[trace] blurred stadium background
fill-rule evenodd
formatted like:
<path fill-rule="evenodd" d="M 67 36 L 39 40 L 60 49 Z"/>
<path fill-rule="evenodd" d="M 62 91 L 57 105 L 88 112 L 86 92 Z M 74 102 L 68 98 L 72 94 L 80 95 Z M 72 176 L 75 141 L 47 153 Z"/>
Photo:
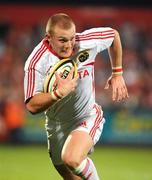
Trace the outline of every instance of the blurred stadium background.
<path fill-rule="evenodd" d="M 45 29 L 45 24 L 49 16 L 54 13 L 61 12 L 67 13 L 73 18 L 76 23 L 78 32 L 91 27 L 108 26 L 115 28 L 120 32 L 123 48 L 124 75 L 128 87 L 130 98 L 125 102 L 117 104 L 111 102 L 111 93 L 104 90 L 105 83 L 111 72 L 107 51 L 105 51 L 97 57 L 95 68 L 96 97 L 98 103 L 102 105 L 105 113 L 106 122 L 103 134 L 92 157 L 96 163 L 100 176 L 104 180 L 152 180 L 152 110 L 152 20 L 152 9 L 149 1 L 138 1 L 138 8 L 135 2 L 130 5 L 125 2 L 116 5 L 114 1 L 93 1 L 97 5 L 93 6 L 90 0 L 87 6 L 87 1 L 83 0 L 81 6 L 73 2 L 73 5 L 68 5 L 67 0 L 64 5 L 64 1 L 59 6 L 57 1 L 51 4 L 33 1 L 29 4 L 21 3 L 19 5 L 17 0 L 12 3 L 6 0 L 5 3 L 0 2 L 0 97 L 0 180 L 33 180 L 34 178 L 38 180 L 60 179 L 50 162 L 47 153 L 46 136 L 44 128 L 44 118 L 43 114 L 33 116 L 25 110 L 23 88 L 24 69 L 24 64 L 33 47 L 44 37 Z"/>

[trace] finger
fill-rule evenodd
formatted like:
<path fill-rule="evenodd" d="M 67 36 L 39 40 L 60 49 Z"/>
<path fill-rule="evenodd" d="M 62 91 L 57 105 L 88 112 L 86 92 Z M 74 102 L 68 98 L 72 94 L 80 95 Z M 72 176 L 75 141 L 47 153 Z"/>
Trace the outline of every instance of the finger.
<path fill-rule="evenodd" d="M 72 67 L 71 70 L 70 70 L 68 75 L 66 79 L 71 80 L 73 77 L 74 67 Z"/>
<path fill-rule="evenodd" d="M 77 81 L 77 77 L 75 77 L 75 78 L 71 80 L 71 81 L 73 85 L 73 87 L 76 87 L 78 83 Z"/>
<path fill-rule="evenodd" d="M 55 73 L 56 80 L 57 82 L 60 78 L 60 76 L 56 70 Z"/>
<path fill-rule="evenodd" d="M 126 86 L 125 86 L 121 88 L 121 92 L 119 92 L 119 96 L 118 101 L 124 100 L 128 98 L 129 97 L 128 92 Z"/>
<path fill-rule="evenodd" d="M 107 81 L 105 87 L 105 89 L 109 89 L 112 84 L 111 83 L 111 76 Z"/>
<path fill-rule="evenodd" d="M 110 85 L 110 81 L 109 79 L 106 83 L 105 87 L 103 88 L 105 89 L 109 89 Z"/>
<path fill-rule="evenodd" d="M 125 87 L 123 87 L 122 90 L 122 99 L 125 99 L 127 97 L 127 93 Z"/>
<path fill-rule="evenodd" d="M 126 90 L 125 92 L 123 87 L 119 89 L 118 90 L 118 101 L 120 101 L 124 99 L 126 95 Z"/>
<path fill-rule="evenodd" d="M 75 79 L 77 81 L 79 79 L 79 75 L 77 74 L 75 78 L 72 79 Z"/>
<path fill-rule="evenodd" d="M 123 97 L 124 99 L 129 98 L 128 91 L 125 85 L 123 88 Z"/>
<path fill-rule="evenodd" d="M 125 85 L 126 94 L 126 98 L 130 98 L 129 97 L 128 91 L 126 86 Z"/>
<path fill-rule="evenodd" d="M 109 89 L 109 84 L 107 82 L 104 88 L 105 89 Z"/>
<path fill-rule="evenodd" d="M 113 88 L 112 91 L 112 100 L 115 101 L 116 101 L 117 93 L 116 88 Z"/>

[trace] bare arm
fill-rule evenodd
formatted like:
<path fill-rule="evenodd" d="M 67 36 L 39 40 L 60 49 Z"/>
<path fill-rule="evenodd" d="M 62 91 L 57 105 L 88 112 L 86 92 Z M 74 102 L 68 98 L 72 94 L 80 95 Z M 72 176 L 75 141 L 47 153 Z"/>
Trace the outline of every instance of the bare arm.
<path fill-rule="evenodd" d="M 122 66 L 122 48 L 119 34 L 115 29 L 114 32 L 115 30 L 115 35 L 114 40 L 112 44 L 108 50 L 111 64 L 112 67 L 115 67 Z"/>
<path fill-rule="evenodd" d="M 35 114 L 41 112 L 45 110 L 50 106 L 56 102 L 53 98 L 50 93 L 39 93 L 35 95 L 26 103 L 26 105 L 27 109 L 33 114 Z"/>
<path fill-rule="evenodd" d="M 121 71 L 118 73 L 112 73 L 111 77 L 108 80 L 106 84 L 105 89 L 108 89 L 111 85 L 112 91 L 112 100 L 115 101 L 120 101 L 125 99 L 129 97 L 128 94 L 127 88 L 123 77 L 122 74 L 122 48 L 119 34 L 115 29 L 115 35 L 113 43 L 109 49 L 108 49 L 111 65 L 112 69 L 116 69 Z"/>
<path fill-rule="evenodd" d="M 66 79 L 62 79 L 60 75 L 56 73 L 57 86 L 57 90 L 56 91 L 58 95 L 61 98 L 55 97 L 55 96 L 53 92 L 51 93 L 39 93 L 33 96 L 26 104 L 27 109 L 32 113 L 34 114 L 39 113 L 45 110 L 56 102 L 68 95 L 71 92 L 75 90 L 77 83 L 78 76 L 73 79 L 72 80 L 73 74 L 73 69 L 72 69 Z"/>

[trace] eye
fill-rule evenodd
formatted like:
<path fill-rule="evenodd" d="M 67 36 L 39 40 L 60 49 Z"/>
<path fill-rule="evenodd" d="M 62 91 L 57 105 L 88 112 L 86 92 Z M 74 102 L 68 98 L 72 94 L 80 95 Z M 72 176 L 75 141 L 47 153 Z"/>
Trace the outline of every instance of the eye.
<path fill-rule="evenodd" d="M 69 40 L 65 39 L 62 39 L 64 38 L 58 40 L 62 43 L 68 42 L 67 41 Z"/>
<path fill-rule="evenodd" d="M 58 40 L 62 43 L 64 43 L 66 41 L 64 40 Z"/>

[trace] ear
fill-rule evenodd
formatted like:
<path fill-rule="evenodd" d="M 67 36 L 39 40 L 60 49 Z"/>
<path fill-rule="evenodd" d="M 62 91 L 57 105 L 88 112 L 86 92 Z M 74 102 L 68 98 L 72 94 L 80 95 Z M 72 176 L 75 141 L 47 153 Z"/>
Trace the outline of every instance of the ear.
<path fill-rule="evenodd" d="M 45 36 L 45 37 L 49 42 L 51 38 L 50 34 L 46 33 Z"/>

